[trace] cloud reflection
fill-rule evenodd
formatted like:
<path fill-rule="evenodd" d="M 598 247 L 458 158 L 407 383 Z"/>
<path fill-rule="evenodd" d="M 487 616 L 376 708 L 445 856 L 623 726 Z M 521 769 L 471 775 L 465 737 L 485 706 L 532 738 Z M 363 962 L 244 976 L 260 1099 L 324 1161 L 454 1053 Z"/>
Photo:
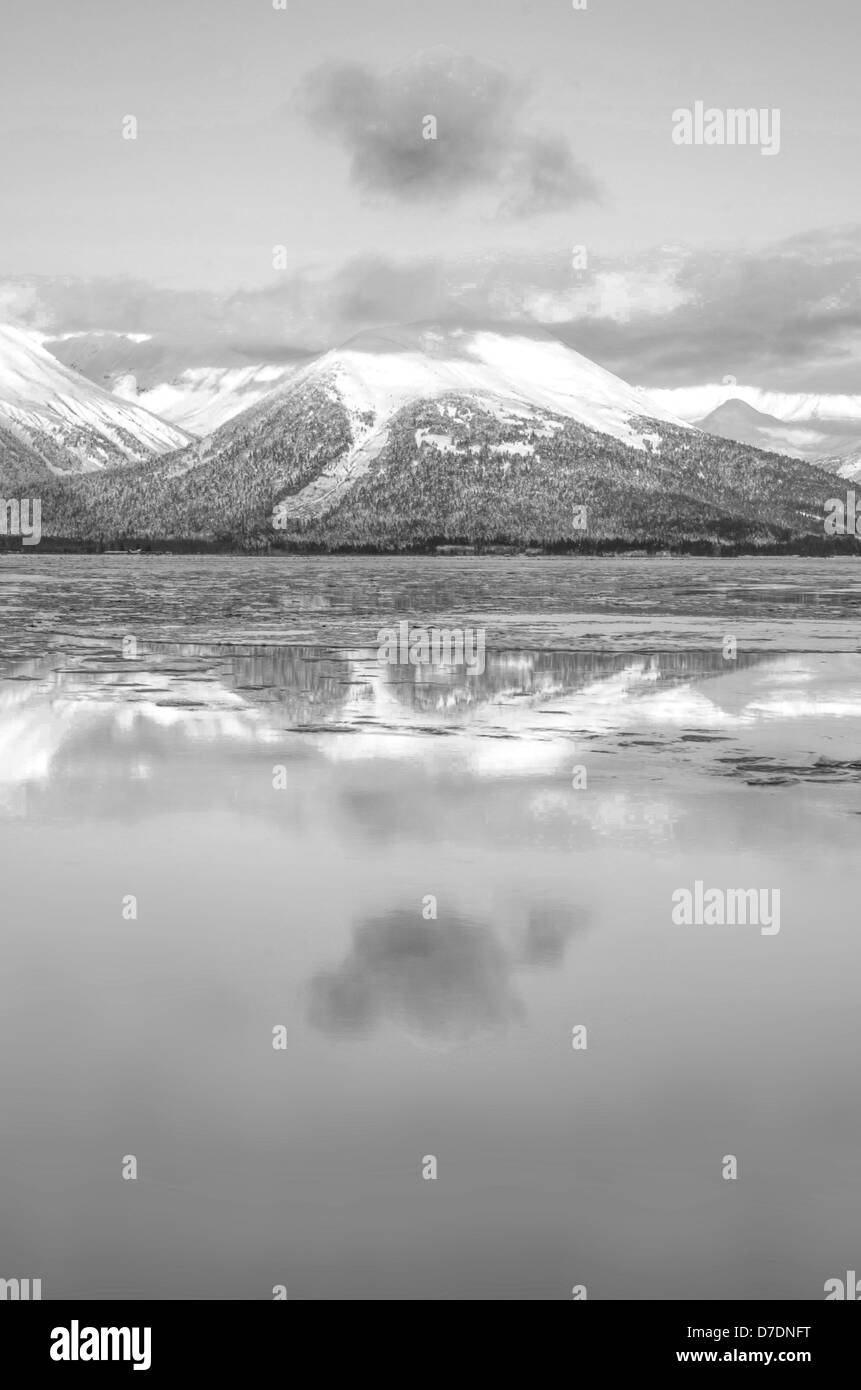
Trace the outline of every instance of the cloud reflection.
<path fill-rule="evenodd" d="M 418 918 L 415 907 L 398 909 L 363 920 L 355 929 L 350 950 L 340 965 L 318 972 L 308 986 L 308 1021 L 314 1026 L 340 1039 L 367 1037 L 388 1022 L 420 1041 L 455 1046 L 504 1029 L 525 1014 L 515 987 L 514 974 L 519 967 L 560 967 L 571 936 L 585 925 L 585 913 L 559 905 L 547 904 L 530 909 L 525 927 L 512 941 L 478 919 L 455 913 L 434 922 Z"/>

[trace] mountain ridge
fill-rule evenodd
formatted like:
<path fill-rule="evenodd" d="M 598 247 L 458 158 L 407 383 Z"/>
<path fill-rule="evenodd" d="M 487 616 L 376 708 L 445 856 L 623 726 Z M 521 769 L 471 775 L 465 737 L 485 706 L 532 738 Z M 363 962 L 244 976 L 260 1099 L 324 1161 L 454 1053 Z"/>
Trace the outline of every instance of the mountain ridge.
<path fill-rule="evenodd" d="M 94 470 L 142 460 L 188 446 L 192 436 L 135 405 L 126 403 L 57 360 L 43 346 L 38 336 L 10 326 L 0 326 L 0 425 L 46 460 L 48 468 L 59 473 Z"/>

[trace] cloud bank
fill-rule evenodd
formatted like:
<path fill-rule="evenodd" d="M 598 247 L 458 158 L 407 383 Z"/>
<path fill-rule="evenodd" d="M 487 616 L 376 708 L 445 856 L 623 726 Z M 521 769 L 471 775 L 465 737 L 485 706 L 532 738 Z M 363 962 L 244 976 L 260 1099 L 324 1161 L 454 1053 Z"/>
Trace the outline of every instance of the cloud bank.
<path fill-rule="evenodd" d="M 729 377 L 778 391 L 857 392 L 861 333 L 861 226 L 834 233 L 811 234 L 765 248 L 710 251 L 664 246 L 635 258 L 612 258 L 589 251 L 585 267 L 574 268 L 570 247 L 539 256 L 520 253 L 458 260 L 433 257 L 400 260 L 370 255 L 354 257 L 340 266 L 274 275 L 270 285 L 219 296 L 207 291 L 178 293 L 127 280 L 79 281 L 31 278 L 0 282 L 0 319 L 42 332 L 48 338 L 102 330 L 151 336 L 133 349 L 141 363 L 167 350 L 184 365 L 234 365 L 241 362 L 287 362 L 334 346 L 361 329 L 399 322 L 540 325 L 630 382 L 648 387 L 680 387 Z"/>

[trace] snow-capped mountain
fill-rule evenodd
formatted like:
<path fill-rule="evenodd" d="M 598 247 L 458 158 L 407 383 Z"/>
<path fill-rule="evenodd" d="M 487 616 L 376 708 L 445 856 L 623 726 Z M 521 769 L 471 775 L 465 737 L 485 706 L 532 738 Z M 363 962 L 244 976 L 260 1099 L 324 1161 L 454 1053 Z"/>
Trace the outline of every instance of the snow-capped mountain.
<path fill-rule="evenodd" d="M 296 372 L 286 384 L 226 424 L 201 446 L 196 458 L 215 465 L 228 459 L 235 468 L 241 456 L 263 460 L 273 486 L 290 493 L 285 514 L 299 518 L 321 514 L 338 504 L 390 445 L 393 426 L 406 409 L 448 401 L 439 429 L 432 418 L 426 430 L 417 432 L 415 443 L 451 451 L 453 434 L 445 425 L 456 417 L 461 435 L 470 412 L 484 412 L 508 438 L 491 445 L 500 454 L 532 456 L 536 449 L 527 434 L 550 435 L 566 420 L 615 439 L 638 452 L 659 443 L 653 423 L 662 421 L 684 431 L 691 428 L 643 393 L 541 330 L 441 327 L 429 324 L 364 331 Z"/>
<path fill-rule="evenodd" d="M 827 432 L 857 434 L 861 429 L 861 394 L 833 394 L 809 392 L 782 392 L 741 384 L 729 376 L 725 382 L 673 388 L 650 388 L 649 394 L 666 408 L 675 412 L 680 418 L 692 422 L 699 421 L 727 403 L 740 402 L 785 424 L 807 425 Z"/>
<path fill-rule="evenodd" d="M 545 332 L 492 328 L 444 328 L 421 324 L 365 331 L 296 372 L 286 384 L 226 424 L 201 446 L 199 459 L 235 459 L 238 447 L 275 463 L 292 495 L 286 507 L 291 516 L 312 516 L 334 506 L 387 448 L 393 422 L 408 408 L 448 399 L 449 423 L 453 412 L 480 408 L 511 434 L 555 429 L 547 419 L 570 420 L 642 451 L 655 442 L 654 427 L 644 421 L 663 421 L 683 430 L 690 428 L 662 406 Z M 447 431 L 429 429 L 415 443 L 446 447 Z M 508 453 L 532 454 L 535 446 L 523 440 L 509 442 Z"/>
<path fill-rule="evenodd" d="M 684 422 L 674 412 L 543 331 L 529 329 L 473 329 L 414 325 L 361 332 L 338 349 L 322 356 L 294 378 L 296 384 L 325 378 L 352 416 L 359 418 L 373 413 L 377 427 L 407 404 L 452 394 L 472 396 L 487 403 L 498 402 L 507 409 L 519 406 L 557 414 L 614 437 L 634 448 L 644 448 L 643 433 L 634 422 L 643 416 L 682 426 Z"/>
<path fill-rule="evenodd" d="M 193 436 L 138 406 L 122 401 L 59 362 L 44 347 L 37 336 L 18 328 L 0 325 L 0 423 L 45 460 L 50 469 L 59 472 L 92 471 L 141 461 L 185 447 Z"/>
<path fill-rule="evenodd" d="M 706 432 L 792 457 L 802 458 L 819 465 L 833 468 L 837 460 L 854 459 L 861 451 L 861 438 L 857 425 L 854 433 L 845 433 L 848 421 L 828 422 L 828 426 L 815 427 L 812 422 L 785 420 L 769 415 L 738 399 L 731 399 L 697 422 L 700 428 Z"/>
<path fill-rule="evenodd" d="M 798 458 L 846 477 L 856 474 L 861 464 L 861 396 L 808 393 L 788 393 L 741 386 L 729 379 L 726 383 L 652 391 L 653 395 L 664 405 L 706 432 L 790 457 Z"/>

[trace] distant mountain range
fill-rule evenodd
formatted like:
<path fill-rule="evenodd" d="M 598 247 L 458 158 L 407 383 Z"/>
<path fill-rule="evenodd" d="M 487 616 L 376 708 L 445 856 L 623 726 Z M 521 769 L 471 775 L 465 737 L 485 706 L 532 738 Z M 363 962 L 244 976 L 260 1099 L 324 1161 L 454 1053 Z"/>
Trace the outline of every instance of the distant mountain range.
<path fill-rule="evenodd" d="M 789 394 L 744 387 L 712 386 L 655 391 L 654 395 L 663 404 L 707 432 L 763 449 L 802 459 L 835 472 L 846 478 L 857 478 L 861 473 L 861 396 L 830 396 L 812 393 Z"/>
<path fill-rule="evenodd" d="M 230 367 L 193 379 L 183 418 L 226 419 L 201 439 L 89 381 L 18 330 L 0 329 L 0 486 L 6 496 L 38 483 L 43 535 L 96 543 L 177 541 L 305 548 L 433 548 L 441 545 L 561 547 L 596 544 L 769 544 L 822 535 L 825 500 L 846 487 L 834 473 L 760 444 L 775 421 L 739 402 L 729 402 L 700 428 L 538 329 L 446 328 L 427 324 L 365 332 L 305 365 L 283 367 L 272 390 L 259 370 Z M 100 365 L 104 367 L 117 347 L 105 345 Z M 237 394 L 252 402 L 236 413 Z"/>
<path fill-rule="evenodd" d="M 827 427 L 821 422 L 782 420 L 759 411 L 740 399 L 730 399 L 698 422 L 700 428 L 712 434 L 806 460 L 818 466 L 827 468 L 842 477 L 853 480 L 861 476 L 861 431 L 851 432 L 851 422 L 827 422 Z"/>

